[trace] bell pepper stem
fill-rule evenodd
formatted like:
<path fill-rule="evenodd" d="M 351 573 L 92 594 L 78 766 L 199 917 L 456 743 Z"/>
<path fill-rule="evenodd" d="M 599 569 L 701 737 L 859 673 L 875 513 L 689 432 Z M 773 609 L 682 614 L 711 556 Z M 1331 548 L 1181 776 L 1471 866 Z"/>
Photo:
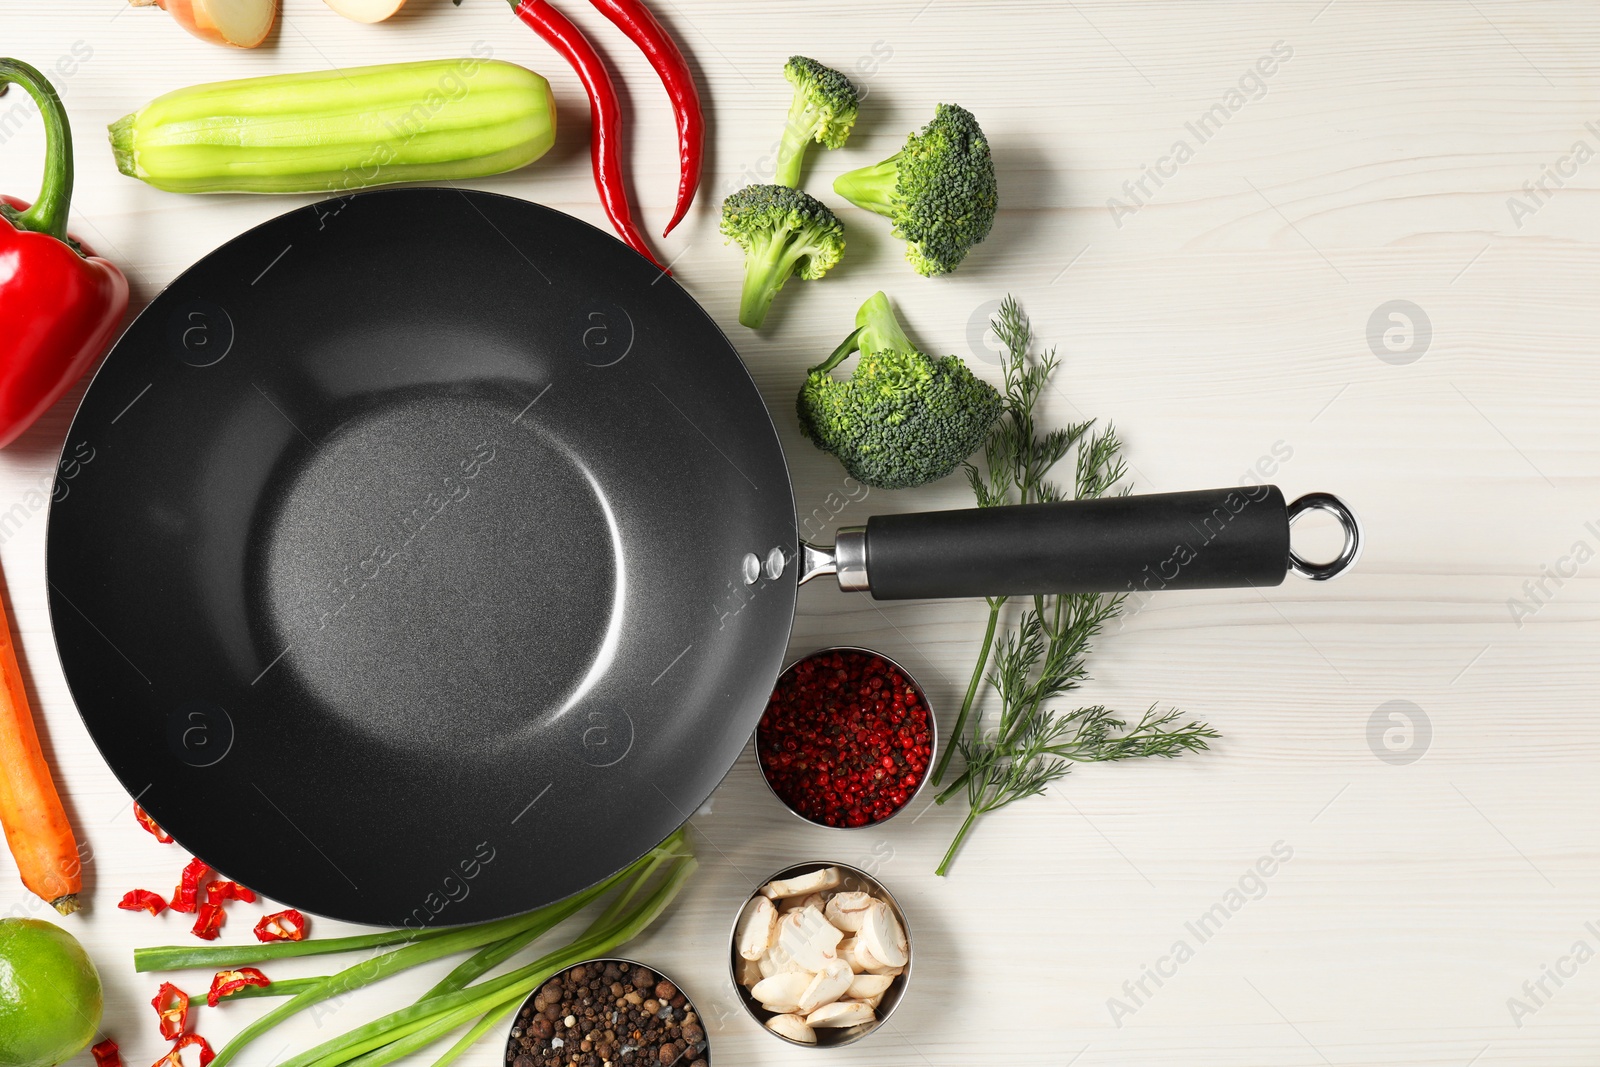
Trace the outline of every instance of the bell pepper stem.
<path fill-rule="evenodd" d="M 8 217 L 16 228 L 48 234 L 66 243 L 68 213 L 74 177 L 70 128 L 65 108 L 55 88 L 41 72 L 23 61 L 0 57 L 0 83 L 14 83 L 26 90 L 36 103 L 44 124 L 46 143 L 44 175 L 39 195 L 29 209 Z"/>

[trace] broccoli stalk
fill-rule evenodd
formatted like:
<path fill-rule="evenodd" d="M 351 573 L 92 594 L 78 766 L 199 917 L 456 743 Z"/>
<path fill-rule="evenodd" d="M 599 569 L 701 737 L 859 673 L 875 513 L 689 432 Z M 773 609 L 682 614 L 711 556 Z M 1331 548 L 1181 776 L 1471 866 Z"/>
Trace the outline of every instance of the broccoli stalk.
<path fill-rule="evenodd" d="M 793 97 L 777 153 L 775 183 L 798 188 L 803 163 L 810 144 L 816 141 L 829 149 L 843 147 L 858 117 L 859 99 L 856 89 L 842 73 L 803 56 L 792 56 L 784 67 L 785 78 L 794 86 Z"/>
<path fill-rule="evenodd" d="M 973 115 L 956 105 L 939 104 L 934 119 L 920 131 L 910 134 L 902 150 L 884 161 L 841 175 L 834 183 L 835 192 L 855 205 L 892 219 L 894 234 L 907 242 L 906 256 L 918 273 L 931 277 L 953 271 L 974 245 L 982 241 L 992 229 L 998 203 L 995 171 L 989 145 Z"/>
<path fill-rule="evenodd" d="M 880 291 L 873 294 L 859 309 L 856 318 L 857 329 L 855 333 L 859 350 L 864 353 L 915 353 L 919 350 L 904 332 L 885 293 Z"/>
<path fill-rule="evenodd" d="M 850 475 L 868 486 L 890 489 L 918 486 L 950 474 L 984 442 L 1002 410 L 1002 399 L 994 387 L 976 377 L 956 355 L 936 358 L 921 353 L 903 331 L 884 293 L 875 293 L 857 313 L 857 329 L 822 363 L 810 369 L 796 402 L 802 432 L 819 448 L 836 456 Z M 848 379 L 838 381 L 830 373 L 855 352 L 860 354 L 856 369 Z"/>
<path fill-rule="evenodd" d="M 820 278 L 840 260 L 845 246 L 843 226 L 826 206 L 802 191 L 779 185 L 750 185 L 724 200 L 721 232 L 745 249 L 746 261 L 739 316 L 741 324 L 755 330 L 762 325 L 775 296 L 792 274 L 809 281 Z"/>

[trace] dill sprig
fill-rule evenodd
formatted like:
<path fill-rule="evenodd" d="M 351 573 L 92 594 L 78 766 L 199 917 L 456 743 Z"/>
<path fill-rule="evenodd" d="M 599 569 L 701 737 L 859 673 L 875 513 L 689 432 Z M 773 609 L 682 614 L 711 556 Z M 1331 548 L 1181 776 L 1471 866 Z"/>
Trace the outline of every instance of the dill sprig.
<path fill-rule="evenodd" d="M 965 770 L 935 797 L 940 805 L 959 793 L 966 796 L 969 811 L 936 872 L 944 876 L 978 817 L 1038 793 L 1070 772 L 1072 763 L 1148 757 L 1172 758 L 1204 748 L 1219 734 L 1203 722 L 1183 721 L 1180 712 L 1149 709 L 1133 724 L 1100 705 L 1063 711 L 1046 706 L 1087 679 L 1086 661 L 1093 639 L 1122 611 L 1124 595 L 1078 594 L 1029 597 L 1005 632 L 996 637 L 1008 597 L 991 597 L 985 634 L 952 735 L 932 774 L 935 785 L 942 783 L 953 750 L 961 750 Z M 966 474 L 980 508 L 1068 499 L 1050 473 L 1071 454 L 1074 458 L 1071 498 L 1082 499 L 1127 491 L 1121 441 L 1110 423 L 1100 430 L 1092 419 L 1041 432 L 1034 421 L 1037 404 L 1059 364 L 1054 348 L 1035 356 L 1031 325 L 1014 299 L 1008 296 L 991 322 L 1004 348 L 1004 413 L 984 445 L 982 467 L 966 463 Z M 1000 708 L 991 725 L 972 714 L 983 685 L 994 692 Z"/>

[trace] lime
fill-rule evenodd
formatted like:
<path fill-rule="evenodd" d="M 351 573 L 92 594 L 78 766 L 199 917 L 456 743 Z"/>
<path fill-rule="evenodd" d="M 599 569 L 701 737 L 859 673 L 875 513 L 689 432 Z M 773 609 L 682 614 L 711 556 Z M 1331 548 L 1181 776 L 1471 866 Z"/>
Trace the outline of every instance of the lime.
<path fill-rule="evenodd" d="M 54 1067 L 86 1047 L 97 1033 L 102 1011 L 102 991 L 98 973 L 79 942 L 69 932 L 49 922 L 25 918 L 0 918 L 0 1067 Z"/>

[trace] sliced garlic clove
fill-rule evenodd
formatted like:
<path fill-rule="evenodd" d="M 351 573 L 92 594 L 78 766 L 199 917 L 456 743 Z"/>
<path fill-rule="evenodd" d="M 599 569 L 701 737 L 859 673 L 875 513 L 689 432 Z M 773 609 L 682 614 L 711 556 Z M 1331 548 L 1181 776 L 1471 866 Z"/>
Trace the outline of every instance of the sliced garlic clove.
<path fill-rule="evenodd" d="M 866 911 L 874 902 L 874 898 L 865 892 L 842 892 L 832 896 L 826 904 L 825 915 L 832 925 L 848 933 L 859 931 Z"/>
<path fill-rule="evenodd" d="M 862 973 L 854 976 L 845 995 L 849 999 L 865 1001 L 882 995 L 893 982 L 893 976 L 885 974 Z"/>
<path fill-rule="evenodd" d="M 815 871 L 788 879 L 775 880 L 762 887 L 761 894 L 773 899 L 800 896 L 835 888 L 842 882 L 842 875 L 837 867 L 826 867 Z"/>
<path fill-rule="evenodd" d="M 826 961 L 837 958 L 837 946 L 842 939 L 842 933 L 828 922 L 821 911 L 813 906 L 783 915 L 778 926 L 777 947 L 787 953 L 802 969 L 815 973 L 821 971 Z"/>
<path fill-rule="evenodd" d="M 904 931 L 889 905 L 883 901 L 874 901 L 864 915 L 858 937 L 864 947 L 873 957 L 889 967 L 903 967 L 907 962 L 909 945 Z"/>
<path fill-rule="evenodd" d="M 873 1022 L 876 1017 L 872 1007 L 862 1002 L 854 1001 L 836 1001 L 820 1007 L 806 1016 L 805 1020 L 808 1025 L 814 1028 L 842 1028 Z"/>
<path fill-rule="evenodd" d="M 833 959 L 826 962 L 802 994 L 798 1002 L 798 1012 L 809 1013 L 842 997 L 851 986 L 854 976 L 850 966 L 841 959 Z"/>
<path fill-rule="evenodd" d="M 779 973 L 763 979 L 751 989 L 751 995 L 769 1011 L 780 1014 L 796 1012 L 801 997 L 811 983 L 813 976 L 808 973 L 795 971 Z"/>
<path fill-rule="evenodd" d="M 763 896 L 757 896 L 748 903 L 741 919 L 738 941 L 738 952 L 745 960 L 758 960 L 768 949 L 778 918 L 777 911 L 771 900 Z"/>
<path fill-rule="evenodd" d="M 791 1014 L 780 1014 L 768 1019 L 765 1025 L 776 1034 L 794 1041 L 806 1044 L 816 1044 L 817 1038 L 813 1029 L 802 1016 Z"/>
<path fill-rule="evenodd" d="M 759 961 L 745 959 L 741 957 L 738 962 L 737 977 L 738 984 L 746 989 L 751 988 L 766 976 L 761 971 Z"/>

